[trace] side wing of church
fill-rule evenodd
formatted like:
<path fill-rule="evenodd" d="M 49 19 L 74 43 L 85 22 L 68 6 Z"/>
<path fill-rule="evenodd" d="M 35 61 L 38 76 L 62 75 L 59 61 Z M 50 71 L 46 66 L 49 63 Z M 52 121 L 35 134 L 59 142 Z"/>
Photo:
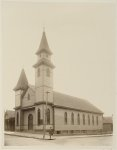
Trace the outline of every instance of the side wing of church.
<path fill-rule="evenodd" d="M 53 72 L 54 66 L 52 62 L 51 61 L 51 57 L 52 53 L 50 49 L 47 41 L 45 32 L 43 32 L 42 38 L 37 53 L 36 51 L 37 59 L 38 57 L 37 62 L 33 66 L 35 70 L 35 85 L 30 85 L 28 81 L 24 70 L 22 70 L 20 77 L 15 88 L 14 87 L 15 95 L 15 130 L 18 131 L 32 131 L 32 130 L 41 132 L 42 130 L 43 132 L 46 127 L 46 131 L 50 129 L 50 127 L 55 131 L 53 132 L 58 134 L 63 133 L 90 133 L 101 132 L 103 127 L 103 112 L 93 105 L 87 101 L 79 98 L 53 91 Z"/>

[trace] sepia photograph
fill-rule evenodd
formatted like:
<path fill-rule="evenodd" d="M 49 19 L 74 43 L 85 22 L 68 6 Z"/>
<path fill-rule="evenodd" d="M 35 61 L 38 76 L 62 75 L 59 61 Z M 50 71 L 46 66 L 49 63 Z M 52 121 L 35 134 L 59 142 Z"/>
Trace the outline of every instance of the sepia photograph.
<path fill-rule="evenodd" d="M 115 124 L 116 117 L 115 84 L 115 58 L 116 36 L 116 6 L 114 2 L 71 3 L 63 2 L 62 3 L 30 1 L 12 1 L 4 0 L 2 3 L 2 67 L 1 71 L 2 73 L 2 101 L 3 127 L 2 144 L 3 148 L 25 148 L 29 147 L 41 149 L 55 149 L 55 147 L 63 149 L 78 149 L 82 148 L 87 149 L 96 148 L 105 150 L 107 149 L 111 150 L 115 148 L 116 139 Z"/>

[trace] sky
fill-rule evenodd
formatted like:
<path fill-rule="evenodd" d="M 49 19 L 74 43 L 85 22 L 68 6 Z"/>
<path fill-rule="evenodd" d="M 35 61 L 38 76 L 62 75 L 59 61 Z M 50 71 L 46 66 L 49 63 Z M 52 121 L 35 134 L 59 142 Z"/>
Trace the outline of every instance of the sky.
<path fill-rule="evenodd" d="M 39 46 L 43 30 L 44 26 L 48 42 L 52 52 L 53 52 L 52 61 L 56 67 L 54 70 L 54 90 L 74 96 L 85 99 L 92 103 L 104 112 L 104 115 L 113 115 L 115 107 L 115 5 L 110 3 L 55 3 L 45 3 L 47 4 L 32 2 L 5 2 L 5 0 L 2 4 L 2 43 L 3 47 L 2 52 L 2 100 L 4 109 L 13 109 L 15 106 L 15 94 L 13 90 L 19 78 L 22 68 L 24 68 L 27 78 L 29 83 L 35 85 L 35 72 L 32 66 L 37 62 L 37 57 L 35 54 Z"/>

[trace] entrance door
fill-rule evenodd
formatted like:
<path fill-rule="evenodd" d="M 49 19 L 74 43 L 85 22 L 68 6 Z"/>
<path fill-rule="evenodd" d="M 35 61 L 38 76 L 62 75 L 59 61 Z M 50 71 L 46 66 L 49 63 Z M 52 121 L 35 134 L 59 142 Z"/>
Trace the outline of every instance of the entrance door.
<path fill-rule="evenodd" d="M 28 119 L 28 130 L 33 130 L 33 115 L 31 114 L 29 114 Z"/>

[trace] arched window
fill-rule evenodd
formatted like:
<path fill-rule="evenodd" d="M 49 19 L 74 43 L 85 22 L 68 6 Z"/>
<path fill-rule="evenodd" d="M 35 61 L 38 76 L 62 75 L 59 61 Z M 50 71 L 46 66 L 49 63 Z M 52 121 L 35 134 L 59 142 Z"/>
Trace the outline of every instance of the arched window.
<path fill-rule="evenodd" d="M 73 126 L 74 122 L 74 113 L 72 111 L 71 118 L 71 123 Z"/>
<path fill-rule="evenodd" d="M 38 68 L 37 73 L 38 78 L 40 75 L 40 68 Z"/>
<path fill-rule="evenodd" d="M 94 126 L 94 116 L 92 116 L 92 123 Z"/>
<path fill-rule="evenodd" d="M 30 94 L 28 94 L 28 100 L 30 100 Z"/>
<path fill-rule="evenodd" d="M 90 116 L 88 114 L 88 125 L 90 125 Z"/>
<path fill-rule="evenodd" d="M 51 69 L 47 68 L 46 73 L 46 74 L 49 78 L 50 74 L 50 70 Z"/>
<path fill-rule="evenodd" d="M 41 122 L 40 117 L 41 113 L 40 115 L 40 109 L 38 109 L 38 115 L 37 116 L 38 124 L 39 126 Z"/>
<path fill-rule="evenodd" d="M 65 112 L 64 115 L 64 121 L 66 125 L 67 123 L 67 112 Z"/>
<path fill-rule="evenodd" d="M 79 126 L 80 124 L 80 115 L 78 113 L 77 118 L 77 122 Z"/>
<path fill-rule="evenodd" d="M 98 124 L 98 115 L 96 118 L 97 126 Z"/>
<path fill-rule="evenodd" d="M 85 115 L 83 113 L 83 125 L 85 125 Z"/>
<path fill-rule="evenodd" d="M 16 118 L 17 122 L 17 126 L 19 126 L 19 113 L 17 111 L 17 120 Z"/>
<path fill-rule="evenodd" d="M 48 107 L 47 112 L 47 124 L 50 124 L 50 109 Z"/>

